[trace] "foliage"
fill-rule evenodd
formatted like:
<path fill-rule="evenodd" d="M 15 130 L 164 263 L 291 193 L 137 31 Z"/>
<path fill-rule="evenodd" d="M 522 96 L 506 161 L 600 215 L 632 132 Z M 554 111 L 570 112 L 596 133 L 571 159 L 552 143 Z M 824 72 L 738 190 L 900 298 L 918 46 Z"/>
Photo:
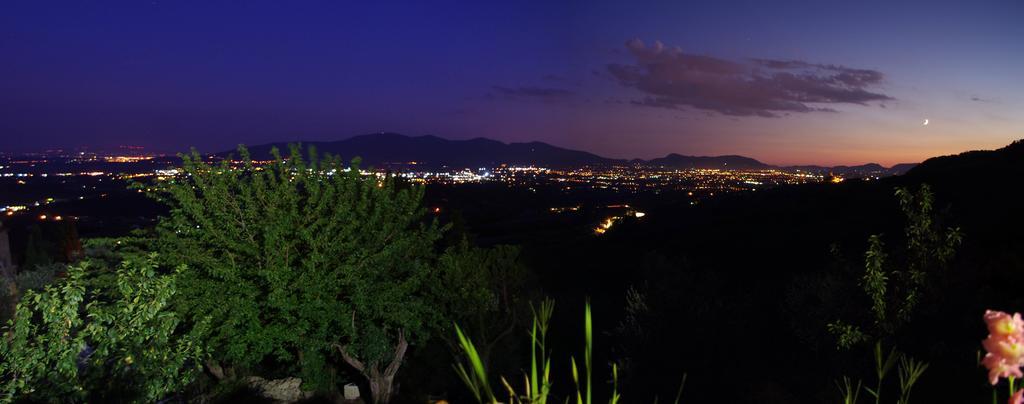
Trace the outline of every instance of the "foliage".
<path fill-rule="evenodd" d="M 535 398 L 530 401 L 541 404 L 546 403 L 551 386 L 550 374 L 551 364 L 550 352 L 547 347 L 547 337 L 550 326 L 550 322 L 554 309 L 554 300 L 546 299 L 540 303 L 539 308 L 534 308 L 531 304 L 531 310 L 533 314 L 533 320 L 530 333 L 531 341 L 531 361 L 529 385 L 529 397 Z"/>
<path fill-rule="evenodd" d="M 844 376 L 841 383 L 837 381 L 836 386 L 840 393 L 842 400 L 842 404 L 856 404 L 859 399 L 859 395 L 862 388 L 862 381 L 859 380 L 854 384 L 850 377 Z"/>
<path fill-rule="evenodd" d="M 281 369 L 303 375 L 306 389 L 331 390 L 337 387 L 331 377 L 333 363 L 324 359 L 336 350 L 343 359 L 370 379 L 372 389 L 385 388 L 374 401 L 386 402 L 390 396 L 390 381 L 401 362 L 407 342 L 419 343 L 440 323 L 439 313 L 433 307 L 429 292 L 437 280 L 434 245 L 444 230 L 434 222 L 425 223 L 426 212 L 421 205 L 423 188 L 402 186 L 393 176 L 362 175 L 357 158 L 347 168 L 338 157 L 320 157 L 311 149 L 307 160 L 296 145 L 286 159 L 275 149 L 273 162 L 256 166 L 243 146 L 239 148 L 240 166 L 226 160 L 212 165 L 196 152 L 183 156 L 183 177 L 161 183 L 156 197 L 170 205 L 170 214 L 158 223 L 156 245 L 167 261 L 187 263 L 188 269 L 180 276 L 182 292 L 177 302 L 190 319 L 212 316 L 215 326 L 208 341 L 216 360 L 226 364 L 228 369 Z"/>
<path fill-rule="evenodd" d="M 896 404 L 909 404 L 910 400 L 910 395 L 913 387 L 928 367 L 928 364 L 903 355 L 899 358 L 898 372 L 898 376 L 900 388 L 900 396 Z"/>
<path fill-rule="evenodd" d="M 905 226 L 906 248 L 898 254 L 905 259 L 895 264 L 886 249 L 881 235 L 871 235 L 868 239 L 868 247 L 865 253 L 864 274 L 861 280 L 861 287 L 870 300 L 873 317 L 872 332 L 867 332 L 860 326 L 837 320 L 827 324 L 828 330 L 837 337 L 838 348 L 846 349 L 872 338 L 884 338 L 895 334 L 900 326 L 908 322 L 929 286 L 929 276 L 940 272 L 949 264 L 963 238 L 959 228 L 942 228 L 933 207 L 934 196 L 927 184 L 923 184 L 916 193 L 904 188 L 897 188 L 895 193 L 907 222 Z M 893 270 L 894 265 L 903 269 Z"/>
<path fill-rule="evenodd" d="M 151 253 L 146 241 L 136 235 L 130 235 L 126 237 L 108 238 L 91 238 L 83 241 L 83 254 L 89 263 L 89 270 L 83 279 L 87 288 L 91 290 L 101 299 L 115 299 L 118 289 L 118 270 L 123 262 L 127 260 L 136 261 L 148 259 Z M 180 264 L 169 263 L 168 268 L 172 268 Z"/>
<path fill-rule="evenodd" d="M 551 388 L 550 375 L 551 363 L 546 343 L 551 318 L 554 308 L 554 301 L 545 298 L 537 309 L 531 306 L 533 313 L 533 321 L 530 332 L 531 342 L 531 358 L 529 375 L 524 375 L 523 395 L 517 395 L 514 389 L 503 376 L 501 380 L 510 396 L 510 402 L 546 403 Z M 462 331 L 460 327 L 456 325 L 456 331 L 459 342 L 460 351 L 465 357 L 466 362 L 472 371 L 467 371 L 465 365 L 459 362 L 454 365 L 457 374 L 471 391 L 479 403 L 497 403 L 486 368 L 486 362 L 482 360 L 474 343 Z"/>
<path fill-rule="evenodd" d="M 455 324 L 455 329 L 459 341 L 470 367 L 471 371 L 467 371 L 465 366 L 461 363 L 457 363 L 454 365 L 456 372 L 461 379 L 471 391 L 478 402 L 496 403 L 497 401 L 490 386 L 489 379 L 487 372 L 478 352 L 474 345 L 465 335 L 459 327 Z"/>
<path fill-rule="evenodd" d="M 866 388 L 867 392 L 874 397 L 876 404 L 880 403 L 883 384 L 886 377 L 891 371 L 900 355 L 894 348 L 890 350 L 888 354 L 883 354 L 882 345 L 880 341 L 875 344 L 873 354 L 874 352 L 875 375 L 877 383 L 875 388 Z"/>
<path fill-rule="evenodd" d="M 17 274 L 15 278 L 15 282 L 18 290 L 23 292 L 29 290 L 38 290 L 42 289 L 47 285 L 51 284 L 58 275 L 66 270 L 66 265 L 58 263 L 53 263 L 46 265 L 40 265 L 31 270 L 23 271 Z"/>
<path fill-rule="evenodd" d="M 2 401 L 27 400 L 51 401 L 87 399 L 153 402 L 180 390 L 194 379 L 205 352 L 199 343 L 204 327 L 183 330 L 176 314 L 169 310 L 170 301 L 176 292 L 175 275 L 158 275 L 155 255 L 142 260 L 128 260 L 118 268 L 116 300 L 108 301 L 90 299 L 83 280 L 89 263 L 71 265 L 63 281 L 47 286 L 41 291 L 27 291 L 7 327 L 8 337 L 0 339 L 0 392 Z"/>
<path fill-rule="evenodd" d="M 898 274 L 902 279 L 904 286 L 908 291 L 896 313 L 897 321 L 908 322 L 911 314 L 920 301 L 922 291 L 926 288 L 930 271 L 937 271 L 945 268 L 955 254 L 957 246 L 961 244 L 963 235 L 959 228 L 950 228 L 942 229 L 934 212 L 934 195 L 927 184 L 922 184 L 916 194 L 905 188 L 897 188 L 896 193 L 902 210 L 907 217 L 907 223 L 905 230 L 907 256 L 906 269 Z"/>
<path fill-rule="evenodd" d="M 862 387 L 862 381 L 858 379 L 855 384 L 849 377 L 843 376 L 842 383 L 835 381 L 844 404 L 855 404 L 859 399 L 859 395 L 862 388 L 874 399 L 876 404 L 881 403 L 884 383 L 887 376 L 892 373 L 892 368 L 896 367 L 899 384 L 899 395 L 896 401 L 897 404 L 909 404 L 911 392 L 914 386 L 929 366 L 926 362 L 917 360 L 899 352 L 894 347 L 886 355 L 879 340 L 875 345 L 873 350 L 874 364 L 874 373 L 876 384 L 874 388 Z"/>
<path fill-rule="evenodd" d="M 643 327 L 643 318 L 650 310 L 647 303 L 645 294 L 631 285 L 626 291 L 625 316 L 617 328 L 618 333 L 629 333 L 630 337 L 634 338 L 645 339 L 647 331 Z"/>
<path fill-rule="evenodd" d="M 43 265 L 37 265 L 32 270 L 21 271 L 12 277 L 0 276 L 0 321 L 5 322 L 13 316 L 19 295 L 25 291 L 30 290 L 41 290 L 47 285 L 51 284 L 61 274 L 66 271 L 66 264 L 60 263 L 50 263 Z"/>
<path fill-rule="evenodd" d="M 546 299 L 538 310 L 534 310 L 534 319 L 531 331 L 531 361 L 530 374 L 524 375 L 523 391 L 520 395 L 505 377 L 499 378 L 509 395 L 508 404 L 545 403 L 553 400 L 551 396 L 551 380 L 550 376 L 551 360 L 545 344 L 554 302 Z M 460 328 L 456 326 L 462 355 L 472 371 L 467 371 L 465 365 L 459 362 L 454 365 L 456 372 L 474 395 L 478 402 L 491 404 L 498 403 L 491 387 L 487 370 L 480 358 L 473 342 L 462 333 Z M 575 400 L 566 399 L 566 403 L 589 404 L 593 402 L 592 370 L 593 330 L 591 308 L 588 301 L 584 310 L 584 364 L 582 375 L 574 357 L 570 357 L 571 374 L 576 388 Z M 618 391 L 618 366 L 612 363 L 612 389 L 609 395 L 609 404 L 617 404 L 622 398 Z M 682 391 L 682 384 L 676 399 L 677 404 Z"/>
<path fill-rule="evenodd" d="M 138 231 L 135 231 L 125 237 L 103 238 L 90 238 L 83 241 L 83 252 L 85 257 L 88 258 L 93 265 L 99 265 L 108 268 L 116 268 L 127 257 L 139 258 L 148 256 L 150 253 L 147 247 L 146 234 Z"/>
<path fill-rule="evenodd" d="M 447 249 L 438 261 L 438 269 L 441 281 L 436 284 L 437 288 L 434 292 L 435 300 L 445 313 L 451 313 L 453 323 L 461 324 L 463 333 L 479 343 L 478 352 L 485 365 L 492 366 L 493 351 L 522 323 L 520 313 L 528 310 L 529 301 L 525 296 L 526 269 L 520 261 L 520 249 L 514 246 L 500 245 L 489 248 L 471 247 L 465 239 L 458 244 Z M 446 339 L 453 350 L 460 345 L 458 341 Z"/>
<path fill-rule="evenodd" d="M 872 303 L 872 310 L 877 324 L 882 324 L 886 322 L 887 290 L 889 279 L 884 267 L 886 256 L 883 243 L 880 235 L 870 235 L 868 242 L 869 248 L 865 253 L 865 273 L 863 277 L 862 284 L 865 291 L 870 298 Z"/>
<path fill-rule="evenodd" d="M 81 398 L 85 395 L 84 382 L 79 376 L 78 356 L 86 346 L 84 333 L 82 331 L 84 320 L 79 312 L 87 294 L 81 282 L 83 268 L 76 267 L 70 271 L 66 280 L 60 284 L 47 286 L 42 293 L 27 292 L 17 306 L 14 319 L 9 321 L 5 338 L 0 338 L 0 374 L 2 382 L 0 400 L 7 402 L 27 398 L 45 401 L 55 401 L 62 397 Z"/>
<path fill-rule="evenodd" d="M 827 324 L 827 328 L 829 332 L 837 337 L 837 346 L 844 349 L 848 349 L 853 346 L 869 340 L 869 336 L 863 333 L 859 327 L 848 324 L 840 320 Z"/>
<path fill-rule="evenodd" d="M 589 300 L 585 306 L 584 321 L 584 364 L 585 376 L 582 392 L 580 382 L 576 368 L 576 363 L 575 358 L 571 358 L 573 373 L 573 378 L 577 388 L 577 403 L 592 404 L 592 356 L 593 344 L 592 337 L 593 331 L 591 310 Z M 617 377 L 617 371 L 612 373 Z M 618 395 L 613 394 L 613 399 Z"/>
<path fill-rule="evenodd" d="M 677 389 L 674 401 L 672 402 L 675 404 L 679 404 L 685 387 L 688 376 L 688 373 L 684 372 L 681 379 L 679 386 Z M 657 397 L 656 400 L 657 402 Z"/>

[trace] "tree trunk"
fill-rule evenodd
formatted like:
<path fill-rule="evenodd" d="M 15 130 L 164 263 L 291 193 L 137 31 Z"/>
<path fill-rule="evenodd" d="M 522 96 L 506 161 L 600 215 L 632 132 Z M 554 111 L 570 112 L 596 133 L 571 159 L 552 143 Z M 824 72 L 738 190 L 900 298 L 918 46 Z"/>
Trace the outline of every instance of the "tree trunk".
<path fill-rule="evenodd" d="M 368 375 L 370 390 L 373 403 L 378 404 L 385 404 L 389 403 L 392 397 L 392 390 L 394 377 L 383 374 L 375 370 L 373 375 Z"/>
<path fill-rule="evenodd" d="M 346 346 L 334 345 L 347 363 L 365 376 L 370 384 L 372 402 L 375 404 L 388 404 L 392 398 L 394 378 L 400 366 L 408 347 L 408 343 L 404 335 L 404 330 L 400 330 L 393 358 L 386 368 L 381 371 L 380 364 L 377 360 L 366 365 L 356 358 L 350 355 Z"/>
<path fill-rule="evenodd" d="M 218 381 L 231 380 L 235 378 L 235 373 L 233 367 L 224 367 L 218 362 L 211 359 L 207 359 L 204 363 L 206 370 Z"/>

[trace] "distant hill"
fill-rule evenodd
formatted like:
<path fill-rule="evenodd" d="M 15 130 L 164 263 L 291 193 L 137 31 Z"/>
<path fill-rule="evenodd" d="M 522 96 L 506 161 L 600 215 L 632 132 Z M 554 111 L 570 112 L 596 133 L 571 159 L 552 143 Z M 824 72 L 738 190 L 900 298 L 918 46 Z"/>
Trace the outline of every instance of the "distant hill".
<path fill-rule="evenodd" d="M 647 164 L 651 165 L 685 169 L 686 168 L 709 168 L 732 169 L 761 169 L 770 168 L 771 166 L 749 157 L 734 155 L 707 157 L 709 156 L 686 156 L 673 153 L 662 158 L 658 158 L 647 161 Z"/>
<path fill-rule="evenodd" d="M 830 174 L 848 177 L 881 176 L 898 175 L 904 174 L 918 164 L 916 163 L 907 163 L 897 164 L 888 168 L 876 163 L 862 164 L 864 165 L 848 166 L 843 165 L 830 167 L 822 166 L 789 166 L 784 168 L 788 169 L 805 171 L 818 174 L 826 175 Z"/>
<path fill-rule="evenodd" d="M 303 142 L 307 146 L 315 146 L 320 153 L 328 153 L 346 158 L 361 157 L 365 165 L 382 166 L 415 162 L 434 167 L 449 167 L 460 168 L 491 167 L 500 164 L 530 164 L 552 167 L 564 167 L 621 163 L 625 161 L 605 158 L 591 153 L 561 148 L 540 142 L 518 143 L 506 143 L 483 138 L 464 140 L 450 140 L 430 135 L 413 137 L 390 133 L 357 136 L 344 140 L 329 142 Z M 249 147 L 250 152 L 254 158 L 269 158 L 273 146 L 286 151 L 288 143 L 275 143 Z"/>
<path fill-rule="evenodd" d="M 748 157 L 736 155 L 714 156 L 687 156 L 673 153 L 661 158 L 646 160 L 639 159 L 629 160 L 608 158 L 587 152 L 556 147 L 542 142 L 506 143 L 484 138 L 465 140 L 450 140 L 431 135 L 423 136 L 408 136 L 392 133 L 381 133 L 357 136 L 343 140 L 326 142 L 321 141 L 303 142 L 307 146 L 315 146 L 320 153 L 328 153 L 348 159 L 357 156 L 361 157 L 364 165 L 380 167 L 402 165 L 412 162 L 430 167 L 466 168 L 491 167 L 501 164 L 530 165 L 559 168 L 601 165 L 628 164 L 640 164 L 679 169 L 702 168 L 729 169 L 756 169 L 777 168 L 798 169 L 824 174 L 832 173 L 847 176 L 886 175 L 903 173 L 914 164 L 901 164 L 888 169 L 874 163 L 861 166 L 822 167 L 818 166 L 776 167 Z M 254 159 L 270 159 L 272 147 L 285 151 L 289 144 L 283 142 L 248 147 Z M 220 156 L 230 155 L 233 151 L 216 154 Z"/>

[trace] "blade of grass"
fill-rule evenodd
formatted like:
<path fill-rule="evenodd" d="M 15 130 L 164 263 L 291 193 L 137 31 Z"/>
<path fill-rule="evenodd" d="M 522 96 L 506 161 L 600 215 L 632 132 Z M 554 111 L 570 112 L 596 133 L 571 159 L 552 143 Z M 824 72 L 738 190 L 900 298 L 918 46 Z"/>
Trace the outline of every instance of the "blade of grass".
<path fill-rule="evenodd" d="M 478 395 L 478 400 L 485 399 L 492 403 L 497 401 L 490 386 L 485 368 L 476 348 L 470 339 L 466 336 L 458 325 L 455 325 L 456 332 L 460 344 L 473 371 L 475 377 L 474 381 L 481 394 Z M 469 375 L 460 364 L 457 370 L 461 369 L 461 376 L 464 376 L 464 382 L 469 380 Z"/>
<path fill-rule="evenodd" d="M 686 382 L 687 381 L 688 373 L 684 372 L 674 401 L 674 404 L 679 404 Z"/>
<path fill-rule="evenodd" d="M 593 327 L 592 323 L 591 306 L 588 298 L 585 307 L 584 331 L 585 333 L 585 359 L 586 381 L 586 399 L 585 404 L 592 404 L 592 331 Z"/>
<path fill-rule="evenodd" d="M 579 375 L 578 368 L 574 357 L 570 357 L 571 361 L 571 365 L 573 380 L 575 384 L 576 388 L 576 403 L 582 403 L 582 392 L 581 394 Z"/>

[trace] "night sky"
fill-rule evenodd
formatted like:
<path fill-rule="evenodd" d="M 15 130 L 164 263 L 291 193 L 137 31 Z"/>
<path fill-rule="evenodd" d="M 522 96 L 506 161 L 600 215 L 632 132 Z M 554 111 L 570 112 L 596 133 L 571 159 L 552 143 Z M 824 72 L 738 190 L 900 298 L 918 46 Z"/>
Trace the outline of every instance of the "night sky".
<path fill-rule="evenodd" d="M 777 164 L 911 163 L 935 155 L 1002 146 L 1024 135 L 1024 1 L 688 1 L 600 3 L 593 1 L 490 2 L 218 1 L 82 1 L 10 0 L 0 3 L 0 151 L 14 152 L 86 146 L 104 148 L 127 144 L 173 153 L 194 146 L 204 151 L 221 151 L 236 145 L 298 140 L 333 140 L 382 131 L 460 139 L 485 137 L 506 141 L 541 141 L 612 157 L 651 158 L 673 152 L 698 155 L 741 154 Z"/>

